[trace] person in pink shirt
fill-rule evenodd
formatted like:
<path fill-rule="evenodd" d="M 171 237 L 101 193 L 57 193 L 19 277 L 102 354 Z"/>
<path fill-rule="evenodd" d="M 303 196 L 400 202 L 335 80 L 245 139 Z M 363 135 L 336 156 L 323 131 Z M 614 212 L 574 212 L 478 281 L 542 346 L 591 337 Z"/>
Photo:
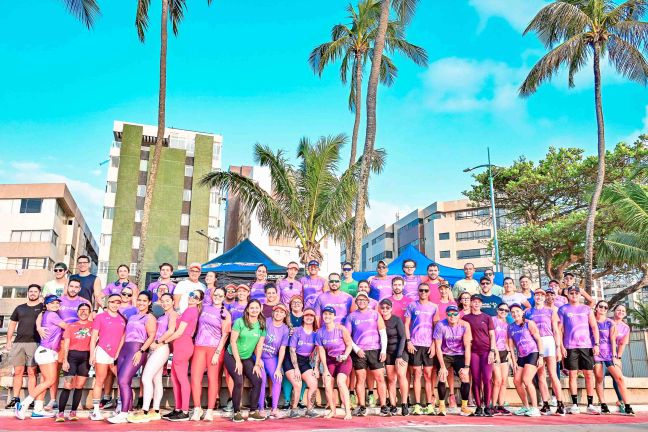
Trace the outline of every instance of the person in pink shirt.
<path fill-rule="evenodd" d="M 392 304 L 392 315 L 393 315 L 399 318 L 404 322 L 405 318 L 405 312 L 408 306 L 413 300 L 405 295 L 404 294 L 404 286 L 405 282 L 403 278 L 399 276 L 395 276 L 391 281 L 392 287 L 392 296 L 389 298 Z M 418 299 L 418 292 L 417 297 Z"/>
<path fill-rule="evenodd" d="M 440 297 L 440 293 L 439 286 L 444 282 L 448 283 L 443 278 L 439 276 L 439 266 L 435 263 L 430 263 L 427 267 L 427 277 L 423 278 L 422 282 L 426 283 L 431 289 L 430 294 L 430 301 L 437 304 Z M 451 290 L 450 295 L 450 299 L 454 301 L 453 295 Z M 443 310 L 445 313 L 445 306 Z"/>
<path fill-rule="evenodd" d="M 446 311 L 447 307 L 451 305 L 458 305 L 452 298 L 452 293 L 451 288 L 448 282 L 444 281 L 438 286 L 439 297 L 437 305 L 439 306 L 439 314 L 440 320 L 447 319 Z M 430 287 L 432 292 L 434 288 Z"/>

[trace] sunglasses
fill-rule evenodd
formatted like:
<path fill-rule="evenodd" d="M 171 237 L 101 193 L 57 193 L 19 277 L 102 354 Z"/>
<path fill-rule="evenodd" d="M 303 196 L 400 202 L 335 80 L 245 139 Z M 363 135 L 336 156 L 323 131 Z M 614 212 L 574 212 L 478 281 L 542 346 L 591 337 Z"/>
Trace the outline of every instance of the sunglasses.
<path fill-rule="evenodd" d="M 65 272 L 65 269 L 60 268 L 56 268 L 52 271 L 57 272 Z"/>
<path fill-rule="evenodd" d="M 227 293 L 234 293 L 237 291 L 234 289 L 229 289 L 228 288 Z"/>
<path fill-rule="evenodd" d="M 388 305 L 383 305 L 382 304 L 381 309 L 392 309 L 392 307 Z"/>
<path fill-rule="evenodd" d="M 343 268 L 343 271 L 352 271 L 352 268 L 350 267 L 346 268 Z"/>
<path fill-rule="evenodd" d="M 199 292 L 194 292 L 196 291 L 189 293 L 189 298 L 199 298 L 200 294 L 197 293 Z"/>
<path fill-rule="evenodd" d="M 294 270 L 298 271 L 300 269 L 296 267 L 288 267 L 288 270 Z"/>
<path fill-rule="evenodd" d="M 509 312 L 509 309 L 503 308 L 498 308 L 497 310 L 500 312 Z"/>
<path fill-rule="evenodd" d="M 492 276 L 495 274 L 491 273 L 485 273 L 485 276 Z"/>
<path fill-rule="evenodd" d="M 448 312 L 447 315 L 449 317 L 455 317 L 459 315 L 459 313 L 457 312 Z"/>
<path fill-rule="evenodd" d="M 388 267 L 384 266 L 377 266 L 377 269 L 385 269 Z"/>
<path fill-rule="evenodd" d="M 340 280 L 331 280 L 327 281 L 330 283 L 334 283 L 335 284 L 340 283 Z"/>
<path fill-rule="evenodd" d="M 609 310 L 609 306 L 605 305 L 599 305 L 598 308 L 607 310 L 608 308 Z"/>
<path fill-rule="evenodd" d="M 425 292 L 429 292 L 431 290 L 427 289 L 420 289 L 417 291 L 421 293 Z"/>
<path fill-rule="evenodd" d="M 412 269 L 416 267 L 412 266 L 405 266 L 402 268 L 407 269 Z"/>
<path fill-rule="evenodd" d="M 488 282 L 483 282 L 479 285 L 483 286 L 487 286 L 491 284 Z"/>
<path fill-rule="evenodd" d="M 131 293 L 127 293 L 124 292 L 120 293 L 120 295 L 128 297 L 132 297 L 134 295 Z"/>
<path fill-rule="evenodd" d="M 83 264 L 87 264 L 85 265 L 89 264 L 89 262 L 83 261 L 79 261 L 76 263 L 80 265 Z"/>

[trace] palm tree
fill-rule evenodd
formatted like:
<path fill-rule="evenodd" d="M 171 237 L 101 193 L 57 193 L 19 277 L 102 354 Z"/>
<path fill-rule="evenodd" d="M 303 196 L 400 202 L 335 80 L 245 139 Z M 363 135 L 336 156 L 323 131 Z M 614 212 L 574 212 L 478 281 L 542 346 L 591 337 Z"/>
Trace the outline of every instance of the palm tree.
<path fill-rule="evenodd" d="M 637 302 L 634 307 L 629 310 L 629 315 L 633 328 L 643 330 L 648 329 L 648 304 L 644 303 Z"/>
<path fill-rule="evenodd" d="M 563 0 L 554 2 L 542 8 L 525 29 L 524 34 L 534 31 L 550 51 L 536 63 L 521 86 L 519 91 L 521 96 L 528 96 L 534 93 L 543 82 L 549 80 L 563 64 L 568 67 L 569 87 L 574 87 L 574 74 L 586 66 L 591 57 L 593 64 L 595 105 L 598 135 L 598 166 L 596 183 L 589 206 L 586 228 L 585 255 L 585 289 L 591 293 L 592 282 L 594 227 L 597 206 L 603 187 L 605 175 L 605 144 L 604 121 L 601 91 L 601 74 L 600 61 L 607 55 L 610 62 L 620 74 L 644 85 L 648 82 L 648 63 L 644 55 L 648 50 L 648 23 L 640 21 L 648 7 L 646 0 L 629 0 L 617 6 L 612 0 Z"/>
<path fill-rule="evenodd" d="M 228 191 L 238 196 L 247 212 L 255 211 L 262 226 L 270 236 L 293 238 L 299 242 L 300 260 L 304 264 L 313 259 L 321 260 L 320 242 L 330 235 L 337 241 L 343 240 L 353 226 L 353 220 L 345 217 L 347 208 L 353 203 L 353 198 L 358 191 L 359 161 L 338 176 L 337 171 L 341 159 L 340 152 L 347 139 L 345 135 L 320 137 L 314 145 L 307 137 L 300 140 L 297 152 L 298 166 L 291 165 L 281 150 L 274 153 L 266 146 L 256 144 L 254 150 L 255 163 L 269 168 L 271 177 L 271 192 L 266 191 L 251 179 L 237 173 L 216 171 L 205 175 L 202 180 L 202 185 Z M 378 172 L 383 168 L 385 155 L 382 150 L 375 150 L 370 162 L 373 171 Z"/>
<path fill-rule="evenodd" d="M 619 228 L 606 237 L 598 253 L 598 260 L 602 263 L 615 263 L 641 269 L 642 275 L 637 282 L 615 294 L 609 301 L 611 307 L 648 284 L 648 188 L 638 183 L 630 182 L 624 184 L 616 183 L 608 186 L 603 190 L 602 201 L 607 204 L 619 219 Z"/>
<path fill-rule="evenodd" d="M 364 0 L 359 3 L 356 11 L 350 3 L 347 7 L 351 25 L 339 24 L 335 25 L 331 32 L 331 41 L 322 44 L 313 49 L 309 57 L 309 63 L 314 72 L 321 76 L 326 66 L 341 58 L 340 75 L 342 83 L 346 84 L 350 80 L 350 91 L 348 101 L 349 110 L 355 113 L 355 117 L 351 143 L 350 167 L 356 162 L 358 132 L 361 118 L 361 108 L 362 84 L 365 66 L 368 60 L 373 54 L 373 47 L 378 29 L 378 20 L 380 16 L 380 2 L 375 0 Z M 400 52 L 420 66 L 427 66 L 427 57 L 426 50 L 405 40 L 404 27 L 399 21 L 389 21 L 385 43 L 385 50 L 390 53 Z M 384 54 L 381 61 L 380 82 L 388 86 L 392 85 L 397 75 L 398 71 L 392 60 Z"/>
<path fill-rule="evenodd" d="M 63 0 L 63 2 L 70 13 L 77 18 L 89 29 L 93 26 L 95 17 L 100 13 L 100 9 L 96 0 Z"/>
<path fill-rule="evenodd" d="M 156 140 L 147 181 L 145 199 L 141 223 L 140 240 L 137 259 L 137 269 L 136 278 L 138 286 L 144 286 L 145 270 L 143 266 L 150 216 L 150 210 L 161 156 L 161 152 L 164 142 L 166 103 L 166 78 L 167 58 L 168 24 L 169 19 L 172 25 L 173 33 L 177 36 L 180 22 L 184 16 L 186 5 L 186 0 L 162 0 L 161 20 L 160 41 L 159 91 L 158 100 L 158 123 Z M 144 43 L 149 21 L 148 12 L 151 0 L 138 0 L 135 23 L 140 41 Z M 211 4 L 211 0 L 207 0 L 207 4 Z"/>
<path fill-rule="evenodd" d="M 400 22 L 405 25 L 410 21 L 414 13 L 418 0 L 380 0 L 381 7 L 377 31 L 372 56 L 372 64 L 369 78 L 366 102 L 367 107 L 366 128 L 364 154 L 372 154 L 374 148 L 376 135 L 376 115 L 377 91 L 388 28 L 390 11 L 393 7 Z M 360 268 L 362 238 L 365 227 L 365 214 L 368 192 L 368 183 L 370 171 L 370 162 L 367 158 L 361 165 L 360 169 L 359 186 L 355 204 L 355 221 L 353 232 L 352 261 L 354 268 Z"/>

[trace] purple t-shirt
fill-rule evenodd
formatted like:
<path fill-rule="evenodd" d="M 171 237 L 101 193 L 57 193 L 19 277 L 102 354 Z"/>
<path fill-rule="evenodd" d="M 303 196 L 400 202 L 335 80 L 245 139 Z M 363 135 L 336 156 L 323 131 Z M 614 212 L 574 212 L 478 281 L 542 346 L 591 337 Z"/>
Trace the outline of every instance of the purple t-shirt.
<path fill-rule="evenodd" d="M 568 304 L 563 306 L 557 311 L 563 325 L 564 330 L 563 339 L 565 348 L 569 349 L 586 348 L 593 348 L 591 331 L 589 323 L 589 317 L 591 313 L 591 309 L 585 305 L 574 305 Z"/>
<path fill-rule="evenodd" d="M 42 327 L 47 330 L 47 336 L 41 339 L 40 346 L 56 351 L 59 350 L 61 341 L 63 334 L 63 330 L 59 325 L 64 321 L 57 312 L 45 311 L 41 323 Z"/>
<path fill-rule="evenodd" d="M 265 281 L 261 282 L 255 282 L 251 284 L 250 285 L 250 300 L 255 299 L 259 300 L 262 303 L 266 302 L 265 301 L 265 293 L 264 288 L 267 282 L 268 281 Z"/>
<path fill-rule="evenodd" d="M 232 323 L 243 316 L 247 303 L 244 306 L 236 301 L 229 306 L 229 311 L 231 315 L 231 317 Z"/>
<path fill-rule="evenodd" d="M 614 323 L 611 319 L 607 319 L 602 322 L 597 321 L 597 325 L 599 330 L 599 355 L 594 355 L 594 360 L 598 362 L 605 361 L 611 361 L 613 356 L 611 340 L 610 335 L 612 327 L 614 327 Z"/>
<path fill-rule="evenodd" d="M 617 330 L 617 336 L 616 340 L 617 348 L 620 346 L 624 339 L 626 335 L 630 333 L 630 328 L 625 322 L 621 321 L 616 324 Z"/>
<path fill-rule="evenodd" d="M 205 305 L 202 309 L 198 321 L 197 331 L 195 339 L 195 346 L 213 347 L 217 347 L 221 340 L 222 334 L 221 306 L 216 307 L 212 305 Z M 222 312 L 226 318 L 228 313 L 225 309 L 224 309 Z"/>
<path fill-rule="evenodd" d="M 507 346 L 508 324 L 506 321 L 502 321 L 496 317 L 490 317 L 493 323 L 495 336 L 496 346 L 497 351 L 507 351 Z"/>
<path fill-rule="evenodd" d="M 411 319 L 410 324 L 410 339 L 413 345 L 416 346 L 429 347 L 432 343 L 433 325 L 434 319 L 438 312 L 438 308 L 436 304 L 429 302 L 423 304 L 418 300 L 409 304 L 405 313 L 405 317 Z"/>
<path fill-rule="evenodd" d="M 296 327 L 293 332 L 293 335 L 290 337 L 289 344 L 290 347 L 295 348 L 297 354 L 301 356 L 310 357 L 314 350 L 315 344 L 316 332 L 312 332 L 309 334 L 307 334 L 303 327 Z"/>
<path fill-rule="evenodd" d="M 137 314 L 137 309 L 136 307 L 131 305 L 132 304 L 128 304 L 124 306 L 120 306 L 118 311 L 127 321 L 132 315 Z"/>
<path fill-rule="evenodd" d="M 529 324 L 525 321 L 521 326 L 515 323 L 509 324 L 508 331 L 509 337 L 513 340 L 518 352 L 518 357 L 525 357 L 531 353 L 539 351 L 536 341 L 531 334 L 529 328 Z"/>
<path fill-rule="evenodd" d="M 169 317 L 167 313 L 166 313 L 157 318 L 157 322 L 155 340 L 158 340 L 168 329 L 169 321 Z"/>
<path fill-rule="evenodd" d="M 380 279 L 377 277 L 372 278 L 370 282 L 370 289 L 369 296 L 379 302 L 379 301 L 392 295 L 392 289 L 391 282 L 394 276 L 387 276 L 383 279 Z"/>
<path fill-rule="evenodd" d="M 322 327 L 316 332 L 315 341 L 315 345 L 324 347 L 325 351 L 329 357 L 336 357 L 345 353 L 346 347 L 343 337 L 343 331 L 339 325 L 335 325 L 334 329 L 329 331 L 326 327 Z"/>
<path fill-rule="evenodd" d="M 526 310 L 525 313 L 526 318 L 534 321 L 539 331 L 541 337 L 549 336 L 553 336 L 552 318 L 553 314 L 553 310 L 549 308 L 538 309 L 534 307 Z"/>
<path fill-rule="evenodd" d="M 353 303 L 353 297 L 346 293 L 338 290 L 336 294 L 330 291 L 322 293 L 315 301 L 314 309 L 317 315 L 321 316 L 321 312 L 324 307 L 330 306 L 334 308 L 336 312 L 335 319 L 336 324 L 345 324 L 347 316 Z"/>
<path fill-rule="evenodd" d="M 164 283 L 159 281 L 155 281 L 157 282 L 153 282 L 148 286 L 147 290 L 151 292 L 153 296 L 153 300 L 155 303 L 158 299 L 158 290 L 159 286 L 163 284 L 167 285 L 168 289 L 167 293 L 173 294 L 173 292 L 175 288 L 175 283 L 174 283 L 170 281 L 166 283 Z M 207 297 L 205 297 L 206 301 Z"/>
<path fill-rule="evenodd" d="M 125 342 L 134 342 L 143 343 L 148 338 L 146 328 L 146 323 L 148 319 L 148 314 L 138 314 L 133 315 L 129 317 L 126 325 L 126 329 Z"/>
<path fill-rule="evenodd" d="M 133 293 L 135 293 L 135 285 L 131 282 L 121 282 L 115 281 L 117 282 L 112 282 L 106 285 L 106 286 L 102 291 L 104 295 L 108 296 L 114 294 L 120 294 L 124 288 L 128 288 L 132 290 Z"/>
<path fill-rule="evenodd" d="M 561 295 L 556 295 L 554 301 L 554 307 L 555 305 L 558 309 L 559 308 L 568 303 L 568 299 Z"/>
<path fill-rule="evenodd" d="M 377 311 L 366 309 L 363 311 L 357 310 L 350 314 L 347 319 L 345 325 L 351 336 L 353 342 L 364 351 L 371 350 L 378 350 L 381 348 L 380 341 L 380 337 L 378 329 L 378 319 L 379 315 Z"/>
<path fill-rule="evenodd" d="M 415 301 L 419 299 L 418 293 L 418 289 L 419 285 L 422 281 L 422 279 L 419 275 L 407 276 L 403 275 L 404 282 L 403 295 L 407 297 L 413 301 Z"/>
<path fill-rule="evenodd" d="M 441 350 L 444 355 L 456 356 L 465 354 L 465 349 L 463 340 L 466 330 L 466 326 L 462 323 L 458 323 L 452 327 L 446 319 L 438 322 L 434 329 L 433 335 L 433 339 L 437 340 L 441 340 Z"/>
<path fill-rule="evenodd" d="M 289 306 L 290 299 L 295 296 L 302 296 L 302 284 L 296 280 L 291 282 L 286 279 L 282 279 L 276 284 L 279 290 L 280 296 L 280 301 L 287 306 Z"/>
<path fill-rule="evenodd" d="M 98 338 L 97 345 L 103 349 L 108 354 L 112 357 L 115 357 L 116 352 L 125 331 L 126 323 L 122 315 L 111 316 L 108 312 L 103 312 L 96 316 L 92 323 L 92 329 L 98 331 Z"/>
<path fill-rule="evenodd" d="M 314 307 L 315 301 L 324 290 L 325 280 L 319 277 L 312 278 L 309 276 L 305 276 L 300 279 L 300 282 L 303 288 L 304 302 L 304 307 Z"/>
<path fill-rule="evenodd" d="M 77 311 L 80 304 L 86 304 L 90 305 L 90 302 L 83 297 L 77 296 L 73 299 L 71 299 L 67 296 L 64 295 L 60 297 L 60 301 L 61 300 L 59 309 L 58 314 L 66 323 L 70 323 L 78 321 L 78 316 Z"/>
<path fill-rule="evenodd" d="M 490 331 L 494 330 L 493 323 L 490 316 L 484 313 L 476 314 L 469 313 L 463 316 L 462 319 L 470 324 L 471 328 L 472 343 L 471 352 L 480 353 L 484 353 L 490 351 Z"/>
<path fill-rule="evenodd" d="M 262 350 L 262 358 L 266 359 L 269 358 L 274 358 L 278 357 L 280 348 L 283 346 L 287 346 L 289 341 L 289 336 L 290 330 L 284 323 L 279 327 L 275 326 L 272 319 L 270 318 L 266 320 L 266 333 Z"/>

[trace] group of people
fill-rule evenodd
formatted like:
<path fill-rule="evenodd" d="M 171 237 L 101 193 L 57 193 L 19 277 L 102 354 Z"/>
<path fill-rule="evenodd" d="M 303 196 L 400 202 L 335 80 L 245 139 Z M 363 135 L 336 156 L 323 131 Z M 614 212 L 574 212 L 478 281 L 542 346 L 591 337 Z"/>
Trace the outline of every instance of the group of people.
<path fill-rule="evenodd" d="M 568 272 L 561 283 L 552 279 L 546 288 L 531 290 L 531 280 L 523 275 L 518 290 L 513 279 L 505 277 L 502 288 L 494 283 L 494 272 L 488 269 L 478 282 L 473 264 L 464 266 L 465 277 L 451 286 L 431 263 L 425 277 L 415 275 L 416 262 L 404 260 L 402 276 L 388 275 L 387 263 L 379 261 L 376 276 L 355 282 L 351 263 L 342 263 L 342 272 L 320 277 L 318 261 L 309 261 L 303 278 L 297 279 L 299 264 L 290 262 L 285 276 L 275 283 L 268 281 L 267 267 L 259 265 L 254 283 L 218 286 L 216 274 L 208 271 L 202 283 L 200 263 L 188 265 L 188 279 L 173 283 L 173 265 L 160 264 L 160 279 L 141 290 L 129 280 L 129 268 L 124 265 L 117 269 L 118 279 L 104 287 L 89 271 L 89 258 L 82 256 L 77 261 L 79 273 L 68 277 L 65 264 L 55 264 L 55 278 L 42 287 L 30 284 L 26 303 L 17 307 L 11 317 L 7 343 L 14 368 L 14 397 L 9 405 L 22 420 L 33 402 L 32 418 L 55 417 L 57 422 L 75 421 L 90 371 L 94 369 L 91 420 L 106 420 L 111 423 L 141 423 L 164 419 L 172 421 L 211 421 L 221 405 L 221 379 L 225 378 L 228 400 L 223 409 L 232 412 L 233 422 L 245 421 L 241 410 L 245 378 L 249 381 L 247 421 L 284 417 L 317 417 L 318 385 L 322 378 L 327 419 L 336 416 L 338 400 L 346 419 L 367 415 L 369 407 L 377 402 L 380 415 L 446 415 L 453 412 L 466 416 L 578 414 L 577 377 L 582 372 L 586 382 L 587 412 L 593 414 L 610 413 L 602 392 L 605 373 L 612 376 L 621 412 L 633 415 L 621 370 L 621 358 L 630 336 L 623 305 L 617 305 L 609 318 L 607 301 L 596 302 L 576 285 L 574 275 Z M 162 415 L 163 379 L 170 355 L 174 410 Z M 513 412 L 505 409 L 506 382 L 511 368 L 522 406 Z M 559 378 L 561 369 L 568 371 L 571 401 L 565 401 Z M 28 397 L 19 399 L 24 369 L 28 372 Z M 135 394 L 132 383 L 138 372 L 142 378 L 139 393 Z M 56 398 L 60 371 L 64 376 L 64 385 Z M 116 377 L 119 397 L 109 397 Z M 202 394 L 205 373 L 207 377 L 206 405 Z M 101 411 L 115 408 L 107 419 Z M 49 392 L 51 401 L 45 406 L 44 397 Z M 71 409 L 64 415 L 72 393 Z M 37 383 L 36 364 L 42 377 Z M 594 405 L 594 390 L 600 405 Z"/>

